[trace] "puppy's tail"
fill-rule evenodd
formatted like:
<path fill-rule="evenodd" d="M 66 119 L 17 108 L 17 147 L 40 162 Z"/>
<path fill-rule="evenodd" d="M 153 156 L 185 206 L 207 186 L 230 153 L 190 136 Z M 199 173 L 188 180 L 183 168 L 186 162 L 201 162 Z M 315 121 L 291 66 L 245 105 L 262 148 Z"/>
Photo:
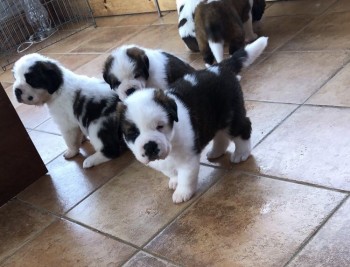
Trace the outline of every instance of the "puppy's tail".
<path fill-rule="evenodd" d="M 268 42 L 268 37 L 261 37 L 252 43 L 247 45 L 243 48 L 236 51 L 230 58 L 226 59 L 219 64 L 223 66 L 223 67 L 227 67 L 233 71 L 234 73 L 238 73 L 240 72 L 242 68 L 248 67 L 250 65 L 259 57 L 266 47 Z"/>

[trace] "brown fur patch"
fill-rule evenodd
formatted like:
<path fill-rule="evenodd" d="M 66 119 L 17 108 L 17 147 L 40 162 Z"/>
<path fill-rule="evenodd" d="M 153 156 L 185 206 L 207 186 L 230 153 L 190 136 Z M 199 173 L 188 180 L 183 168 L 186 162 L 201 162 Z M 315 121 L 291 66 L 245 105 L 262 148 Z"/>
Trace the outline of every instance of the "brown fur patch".
<path fill-rule="evenodd" d="M 154 93 L 154 101 L 164 108 L 165 110 L 168 114 L 169 119 L 169 123 L 172 128 L 174 121 L 178 122 L 177 110 L 177 106 L 175 101 L 171 98 L 167 96 L 163 90 L 159 89 L 156 89 Z"/>
<path fill-rule="evenodd" d="M 127 48 L 126 54 L 135 62 L 135 66 L 134 73 L 135 78 L 142 77 L 147 80 L 149 76 L 149 71 L 148 73 L 149 67 L 149 60 L 144 50 L 141 49 L 137 47 L 133 47 L 128 49 Z"/>

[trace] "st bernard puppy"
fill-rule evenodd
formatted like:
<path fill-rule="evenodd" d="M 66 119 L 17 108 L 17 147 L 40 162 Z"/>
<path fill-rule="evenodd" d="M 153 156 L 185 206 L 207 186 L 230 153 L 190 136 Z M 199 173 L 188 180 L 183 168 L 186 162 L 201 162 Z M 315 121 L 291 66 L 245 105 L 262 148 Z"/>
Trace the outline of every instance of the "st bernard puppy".
<path fill-rule="evenodd" d="M 101 80 L 80 75 L 78 75 L 67 69 L 54 60 L 39 54 L 36 53 L 23 56 L 15 63 L 13 69 L 15 81 L 13 86 L 13 90 L 18 102 L 30 105 L 46 105 L 53 119 L 59 127 L 68 148 L 63 157 L 68 159 L 73 157 L 79 153 L 79 149 L 84 136 L 88 136 L 97 153 L 86 158 L 83 163 L 83 168 L 88 168 L 102 163 L 118 156 L 126 147 L 121 134 L 118 129 L 120 129 L 115 111 L 118 102 L 120 101 L 116 93 L 110 89 L 108 84 Z"/>
<path fill-rule="evenodd" d="M 207 158 L 217 158 L 224 154 L 231 140 L 236 144 L 235 152 L 231 156 L 231 161 L 237 163 L 245 160 L 249 157 L 251 150 L 251 123 L 246 114 L 242 90 L 236 76 L 242 68 L 251 64 L 262 52 L 267 44 L 267 37 L 261 37 L 253 43 L 235 52 L 232 57 L 207 69 L 188 74 L 171 85 L 171 88 L 165 91 L 159 89 L 149 88 L 137 91 L 125 99 L 124 103 L 118 104 L 117 111 L 125 141 L 128 146 L 139 161 L 162 172 L 170 178 L 169 189 L 176 189 L 172 196 L 174 204 L 189 200 L 194 193 L 196 189 L 200 164 L 200 152 L 213 139 L 213 149 L 207 154 Z"/>
<path fill-rule="evenodd" d="M 167 89 L 169 85 L 186 74 L 194 72 L 194 68 L 174 55 L 168 53 L 160 50 L 154 50 L 132 45 L 126 45 L 115 49 L 107 59 L 104 66 L 103 75 L 105 81 L 110 85 L 111 89 L 116 90 L 121 100 L 124 100 L 125 98 L 136 90 L 147 87 L 154 87 L 162 89 Z"/>
<path fill-rule="evenodd" d="M 193 51 L 200 51 L 207 66 L 213 64 L 214 59 L 218 62 L 223 61 L 223 55 L 224 43 L 228 43 L 229 47 L 229 53 L 231 54 L 238 49 L 244 46 L 244 44 L 254 40 L 258 37 L 254 32 L 252 22 L 260 20 L 265 9 L 265 0 L 191 0 L 187 1 L 181 0 L 177 0 L 177 8 L 179 16 L 178 25 L 179 33 L 188 48 Z"/>

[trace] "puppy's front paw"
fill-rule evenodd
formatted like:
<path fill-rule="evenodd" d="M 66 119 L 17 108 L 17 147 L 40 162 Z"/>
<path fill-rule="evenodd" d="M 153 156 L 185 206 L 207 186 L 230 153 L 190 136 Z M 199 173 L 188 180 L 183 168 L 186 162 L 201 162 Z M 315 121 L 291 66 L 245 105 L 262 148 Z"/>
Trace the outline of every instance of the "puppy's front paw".
<path fill-rule="evenodd" d="M 95 162 L 94 158 L 90 156 L 91 157 L 86 158 L 83 163 L 83 168 L 85 168 L 83 169 L 90 168 L 96 165 Z"/>
<path fill-rule="evenodd" d="M 231 156 L 231 162 L 236 163 L 237 163 L 247 160 L 247 159 L 250 155 L 250 150 L 246 150 L 248 151 L 239 152 L 235 151 Z"/>
<path fill-rule="evenodd" d="M 177 186 L 177 177 L 172 177 L 174 178 L 170 178 L 169 183 L 169 189 L 175 190 Z"/>
<path fill-rule="evenodd" d="M 193 195 L 195 190 L 188 186 L 180 186 L 178 185 L 174 193 L 173 194 L 172 198 L 174 203 L 180 203 L 188 201 L 192 196 Z"/>
<path fill-rule="evenodd" d="M 210 159 L 215 159 L 220 157 L 226 152 L 215 150 L 216 149 L 212 149 L 207 153 L 206 157 L 207 155 L 207 159 L 212 160 Z"/>
<path fill-rule="evenodd" d="M 69 159 L 75 156 L 79 153 L 79 150 L 75 149 L 68 149 L 64 154 L 64 156 L 63 154 L 64 158 Z"/>

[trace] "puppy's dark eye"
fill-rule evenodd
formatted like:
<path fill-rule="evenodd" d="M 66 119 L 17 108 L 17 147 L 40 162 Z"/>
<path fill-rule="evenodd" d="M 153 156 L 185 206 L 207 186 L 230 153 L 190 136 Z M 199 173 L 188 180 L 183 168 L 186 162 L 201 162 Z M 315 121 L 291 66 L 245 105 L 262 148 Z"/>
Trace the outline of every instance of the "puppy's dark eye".
<path fill-rule="evenodd" d="M 30 95 L 28 98 L 29 101 L 32 101 L 33 99 L 32 95 L 31 97 Z"/>
<path fill-rule="evenodd" d="M 132 141 L 130 142 L 135 142 L 136 138 L 138 137 L 140 133 L 138 129 L 136 127 L 132 127 L 128 129 L 125 133 L 125 138 L 128 142 Z"/>
<path fill-rule="evenodd" d="M 134 76 L 135 79 L 139 78 L 141 75 L 142 74 L 136 73 Z"/>
<path fill-rule="evenodd" d="M 159 125 L 155 128 L 159 131 L 161 131 L 164 127 L 164 125 Z"/>

